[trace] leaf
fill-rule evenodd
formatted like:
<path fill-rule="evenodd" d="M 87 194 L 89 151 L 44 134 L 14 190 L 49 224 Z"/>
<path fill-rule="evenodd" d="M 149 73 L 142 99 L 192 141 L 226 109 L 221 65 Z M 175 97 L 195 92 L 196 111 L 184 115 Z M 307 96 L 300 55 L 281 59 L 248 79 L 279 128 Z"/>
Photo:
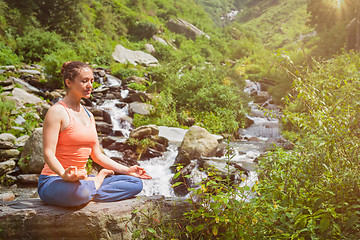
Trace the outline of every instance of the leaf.
<path fill-rule="evenodd" d="M 187 231 L 191 233 L 193 231 L 193 227 L 191 225 L 187 225 L 186 227 Z"/>
<path fill-rule="evenodd" d="M 150 228 L 147 228 L 147 231 L 155 235 L 156 235 L 156 231 L 152 228 L 148 227 Z"/>
<path fill-rule="evenodd" d="M 216 226 L 214 226 L 212 230 L 213 235 L 216 236 L 217 236 L 218 232 L 218 230 Z"/>
<path fill-rule="evenodd" d="M 184 183 L 182 182 L 177 182 L 171 186 L 173 188 L 182 184 Z"/>

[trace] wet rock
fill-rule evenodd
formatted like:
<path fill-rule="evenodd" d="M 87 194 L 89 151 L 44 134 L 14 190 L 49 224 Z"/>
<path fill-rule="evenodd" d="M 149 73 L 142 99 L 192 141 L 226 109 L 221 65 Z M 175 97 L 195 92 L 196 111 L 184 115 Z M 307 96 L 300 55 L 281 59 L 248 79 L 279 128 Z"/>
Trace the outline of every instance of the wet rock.
<path fill-rule="evenodd" d="M 1 134 L 0 135 L 0 149 L 9 149 L 14 147 L 14 143 L 16 139 L 15 136 L 9 133 L 3 133 Z"/>
<path fill-rule="evenodd" d="M 1 202 L 0 221 L 1 235 L 3 239 L 59 239 L 59 236 L 64 239 L 76 239 L 80 240 L 85 239 L 131 239 L 132 232 L 138 228 L 135 219 L 142 223 L 147 224 L 148 218 L 140 213 L 134 213 L 134 208 L 140 211 L 146 209 L 150 211 L 155 218 L 161 219 L 166 216 L 172 219 L 180 219 L 184 212 L 191 209 L 191 205 L 184 201 L 172 199 L 166 199 L 162 196 L 153 196 L 151 197 L 140 197 L 114 202 L 97 203 L 93 202 L 79 207 L 64 208 L 48 205 L 43 202 L 39 199 L 17 200 L 10 202 Z"/>
<path fill-rule="evenodd" d="M 154 107 L 150 104 L 139 102 L 131 102 L 129 105 L 129 115 L 132 116 L 135 114 L 145 115 L 149 115 L 150 114 Z"/>
<path fill-rule="evenodd" d="M 33 132 L 31 136 L 26 142 L 24 146 L 23 150 L 21 154 L 21 158 L 19 162 L 19 166 L 23 173 L 33 173 L 37 174 L 41 172 L 44 166 L 45 162 L 44 163 L 43 144 L 43 129 L 41 128 L 36 128 Z"/>
<path fill-rule="evenodd" d="M 134 65 L 140 64 L 145 66 L 156 65 L 158 64 L 158 60 L 150 54 L 146 53 L 142 51 L 133 51 L 124 47 L 120 45 L 117 45 L 114 52 L 113 52 L 112 56 L 114 60 L 119 62 L 125 64 L 128 62 Z"/>
<path fill-rule="evenodd" d="M 120 87 L 122 83 L 123 82 L 119 79 L 109 74 L 106 74 L 106 78 L 109 85 L 110 85 L 110 89 L 111 87 L 113 91 L 114 89 L 114 87 Z M 116 52 L 117 48 L 116 46 L 115 51 L 113 54 Z M 115 60 L 117 61 L 116 58 Z M 118 46 L 120 46 L 119 44 Z M 114 58 L 114 55 L 113 56 Z"/>
<path fill-rule="evenodd" d="M 110 100 L 116 99 L 116 96 L 115 95 L 111 93 L 107 93 L 105 96 L 105 99 Z"/>
<path fill-rule="evenodd" d="M 10 171 L 14 169 L 16 164 L 14 160 L 6 160 L 8 161 L 0 162 L 0 176 L 5 173 Z"/>
<path fill-rule="evenodd" d="M 189 175 L 190 175 L 193 170 L 196 166 L 196 162 L 194 161 L 192 161 L 192 162 L 182 169 L 179 171 L 181 172 L 177 178 L 172 178 L 171 183 L 171 184 L 175 184 L 176 183 L 181 182 L 181 184 L 172 188 L 174 189 L 174 193 L 178 196 L 185 196 L 189 193 L 188 188 L 189 187 L 193 187 L 193 183 L 190 178 L 187 178 L 184 176 Z"/>
<path fill-rule="evenodd" d="M 105 122 L 96 122 L 96 128 L 98 133 L 107 134 L 111 134 L 113 132 L 112 127 L 112 125 Z"/>
<path fill-rule="evenodd" d="M 133 123 L 133 119 L 131 117 L 127 116 L 124 116 L 119 119 L 123 122 L 127 122 L 130 123 L 131 126 Z"/>
<path fill-rule="evenodd" d="M 119 130 L 113 130 L 113 135 L 116 136 L 120 137 L 124 136 L 124 135 L 123 131 Z"/>
<path fill-rule="evenodd" d="M 131 132 L 129 137 L 132 138 L 142 139 L 147 138 L 151 136 L 155 136 L 159 134 L 159 130 L 157 126 L 155 125 L 144 125 L 146 126 L 141 126 L 135 129 Z"/>
<path fill-rule="evenodd" d="M 15 196 L 12 192 L 9 192 L 5 193 L 1 193 L 0 196 L 0 201 L 11 201 L 15 200 Z"/>
<path fill-rule="evenodd" d="M 209 39 L 211 38 L 203 32 L 192 24 L 184 20 L 179 18 L 180 19 L 171 19 L 167 22 L 167 26 L 170 31 L 180 34 L 184 34 L 186 37 L 191 39 L 194 40 L 198 37 L 204 35 Z"/>
<path fill-rule="evenodd" d="M 13 84 L 12 78 L 7 78 L 6 80 L 2 81 L 0 81 L 0 86 L 4 87 L 9 86 Z"/>
<path fill-rule="evenodd" d="M 3 161 L 7 159 L 14 158 L 18 157 L 20 155 L 20 151 L 16 149 L 0 149 L 0 161 Z"/>
<path fill-rule="evenodd" d="M 271 97 L 269 93 L 264 91 L 259 91 L 255 97 L 254 102 L 255 103 L 264 103 L 268 100 L 272 98 Z"/>
<path fill-rule="evenodd" d="M 22 174 L 17 176 L 17 182 L 22 184 L 29 185 L 36 185 L 38 183 L 39 175 L 40 174 Z"/>
<path fill-rule="evenodd" d="M 174 174 L 175 172 L 176 168 L 180 163 L 182 166 L 186 166 L 190 164 L 191 162 L 191 160 L 189 154 L 184 150 L 180 148 L 178 150 L 178 154 L 175 159 L 174 163 L 170 168 L 170 169 Z"/>
<path fill-rule="evenodd" d="M 124 102 L 118 102 L 120 103 L 115 103 L 115 106 L 119 108 L 123 108 L 128 104 Z"/>
<path fill-rule="evenodd" d="M 166 138 L 162 136 L 154 135 L 150 137 L 150 139 L 156 142 L 165 146 L 166 147 L 168 147 L 169 143 L 169 140 Z"/>
<path fill-rule="evenodd" d="M 146 148 L 143 154 L 141 154 L 141 160 L 147 160 L 151 158 L 160 157 L 162 156 L 162 152 L 159 151 L 151 148 Z"/>

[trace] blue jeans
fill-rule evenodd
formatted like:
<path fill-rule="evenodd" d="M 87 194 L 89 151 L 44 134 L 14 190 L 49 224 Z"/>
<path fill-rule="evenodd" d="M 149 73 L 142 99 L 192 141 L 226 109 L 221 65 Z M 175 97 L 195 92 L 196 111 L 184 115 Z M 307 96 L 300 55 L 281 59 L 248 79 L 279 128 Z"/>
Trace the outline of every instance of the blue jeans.
<path fill-rule="evenodd" d="M 99 189 L 96 190 L 94 181 L 90 180 L 81 180 L 74 182 L 69 182 L 65 181 L 59 176 L 49 176 L 40 174 L 38 184 L 38 193 L 41 200 L 51 205 L 55 205 L 65 207 L 79 206 L 92 200 L 96 202 L 111 202 L 130 198 L 141 192 L 143 185 L 142 180 L 136 177 L 125 175 L 111 175 L 106 177 Z M 88 176 L 92 177 L 95 175 L 90 175 Z"/>

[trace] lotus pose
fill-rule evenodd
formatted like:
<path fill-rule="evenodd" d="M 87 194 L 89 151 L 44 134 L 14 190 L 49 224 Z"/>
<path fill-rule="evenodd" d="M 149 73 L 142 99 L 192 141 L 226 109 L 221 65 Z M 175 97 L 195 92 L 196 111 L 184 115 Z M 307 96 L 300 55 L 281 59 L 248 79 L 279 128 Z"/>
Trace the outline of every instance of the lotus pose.
<path fill-rule="evenodd" d="M 151 179 L 144 169 L 136 165 L 135 166 L 127 167 L 114 161 L 102 153 L 100 147 L 98 139 L 94 117 L 85 107 L 80 104 L 81 98 L 89 98 L 91 93 L 94 78 L 92 70 L 87 64 L 76 61 L 64 63 L 61 70 L 63 77 L 65 88 L 67 91 L 66 96 L 62 100 L 50 107 L 45 117 L 43 125 L 43 145 L 45 165 L 39 177 L 38 188 L 38 192 L 41 200 L 49 204 L 67 207 L 68 206 L 78 206 L 91 201 L 104 202 L 115 201 L 133 197 L 141 191 L 143 186 L 142 179 Z M 104 167 L 96 176 L 92 175 L 87 175 L 85 168 L 89 155 L 97 163 Z M 115 172 L 122 175 L 114 175 Z"/>

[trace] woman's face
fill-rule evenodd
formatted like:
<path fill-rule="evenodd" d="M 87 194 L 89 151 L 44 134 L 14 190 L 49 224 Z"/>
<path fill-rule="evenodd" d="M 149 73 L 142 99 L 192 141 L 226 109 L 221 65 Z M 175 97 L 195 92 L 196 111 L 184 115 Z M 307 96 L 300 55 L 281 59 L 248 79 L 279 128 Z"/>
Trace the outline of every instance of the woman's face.
<path fill-rule="evenodd" d="M 92 88 L 94 79 L 93 73 L 91 69 L 89 68 L 82 68 L 79 72 L 79 74 L 71 81 L 67 79 L 66 82 L 69 88 L 69 93 L 70 91 L 74 94 L 80 97 L 86 98 L 90 98 Z"/>

